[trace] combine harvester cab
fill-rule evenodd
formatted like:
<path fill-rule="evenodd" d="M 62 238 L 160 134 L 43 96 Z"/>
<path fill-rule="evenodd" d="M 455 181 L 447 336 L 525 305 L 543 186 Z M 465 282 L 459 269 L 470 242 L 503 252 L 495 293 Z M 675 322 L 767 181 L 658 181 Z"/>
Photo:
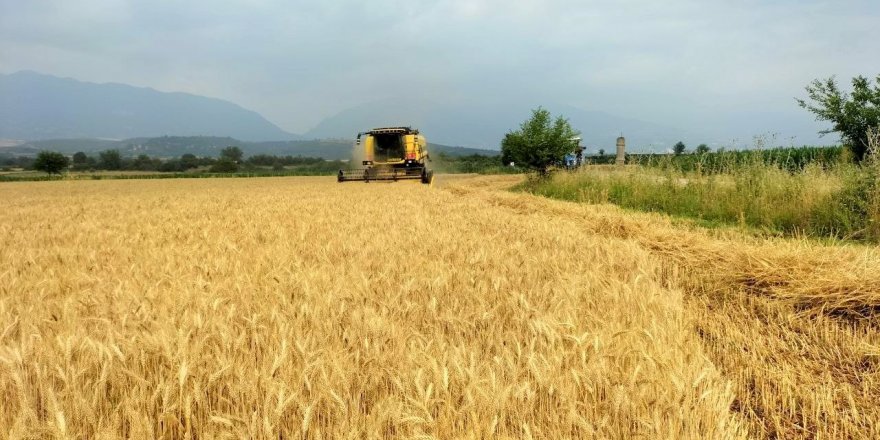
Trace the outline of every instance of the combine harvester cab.
<path fill-rule="evenodd" d="M 355 148 L 363 157 L 361 164 L 364 168 L 356 168 L 338 171 L 338 182 L 355 181 L 382 181 L 419 180 L 425 184 L 430 184 L 433 179 L 433 171 L 426 168 L 429 158 L 426 139 L 417 130 L 410 127 L 387 127 L 385 128 L 376 128 L 366 132 L 358 133 Z"/>

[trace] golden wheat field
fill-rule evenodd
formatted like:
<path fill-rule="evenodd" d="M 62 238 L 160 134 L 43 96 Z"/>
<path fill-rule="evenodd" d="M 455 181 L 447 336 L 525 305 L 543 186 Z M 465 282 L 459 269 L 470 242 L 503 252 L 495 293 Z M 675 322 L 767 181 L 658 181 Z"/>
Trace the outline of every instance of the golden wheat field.
<path fill-rule="evenodd" d="M 563 439 L 568 438 L 723 439 L 746 438 L 880 438 L 880 254 L 876 247 L 823 245 L 806 241 L 752 238 L 735 231 L 708 231 L 676 223 L 658 215 L 634 214 L 609 206 L 566 203 L 505 191 L 518 177 L 438 177 L 436 185 L 337 183 L 331 178 L 287 178 L 29 182 L 0 184 L 0 438 L 262 438 Z"/>

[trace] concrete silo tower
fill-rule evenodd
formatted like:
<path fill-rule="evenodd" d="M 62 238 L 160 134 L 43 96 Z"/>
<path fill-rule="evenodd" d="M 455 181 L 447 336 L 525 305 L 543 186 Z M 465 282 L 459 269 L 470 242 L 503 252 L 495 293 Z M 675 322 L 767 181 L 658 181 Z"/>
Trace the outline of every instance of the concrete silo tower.
<path fill-rule="evenodd" d="M 615 160 L 616 165 L 625 165 L 625 137 L 621 136 L 617 138 L 616 145 L 616 162 Z"/>

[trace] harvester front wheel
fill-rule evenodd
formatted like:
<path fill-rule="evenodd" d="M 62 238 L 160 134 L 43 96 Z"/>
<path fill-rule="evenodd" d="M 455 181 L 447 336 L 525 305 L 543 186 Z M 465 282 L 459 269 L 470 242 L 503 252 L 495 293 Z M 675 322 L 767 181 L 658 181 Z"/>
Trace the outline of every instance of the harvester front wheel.
<path fill-rule="evenodd" d="M 422 174 L 421 181 L 421 183 L 425 184 L 429 184 L 432 182 L 433 178 L 434 175 L 433 170 L 424 170 Z"/>

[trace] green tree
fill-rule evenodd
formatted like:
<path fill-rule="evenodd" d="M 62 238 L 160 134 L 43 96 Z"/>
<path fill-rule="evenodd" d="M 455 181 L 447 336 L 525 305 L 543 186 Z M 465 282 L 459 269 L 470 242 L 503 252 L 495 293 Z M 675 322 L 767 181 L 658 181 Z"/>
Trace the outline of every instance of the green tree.
<path fill-rule="evenodd" d="M 852 79 L 852 85 L 853 89 L 851 94 L 841 91 L 834 77 L 823 80 L 816 79 L 806 87 L 809 101 L 800 99 L 796 99 L 799 105 L 816 115 L 816 120 L 832 122 L 832 128 L 820 131 L 821 135 L 838 132 L 842 141 L 852 151 L 854 161 L 861 162 L 868 152 L 868 129 L 875 127 L 880 127 L 880 75 L 878 75 L 874 84 L 867 78 L 860 76 Z"/>
<path fill-rule="evenodd" d="M 502 166 L 510 166 L 512 163 L 515 164 L 511 158 L 508 153 L 503 150 L 499 156 L 501 161 Z M 454 161 L 455 160 L 444 153 L 440 152 L 441 157 L 440 162 L 442 163 Z"/>
<path fill-rule="evenodd" d="M 502 157 L 539 173 L 543 176 L 547 175 L 551 166 L 562 161 L 565 155 L 571 152 L 575 147 L 571 139 L 579 135 L 577 131 L 573 130 L 568 121 L 562 115 L 552 119 L 550 112 L 540 107 L 532 111 L 532 116 L 520 125 L 519 130 L 508 132 L 502 142 Z"/>
<path fill-rule="evenodd" d="M 185 170 L 188 169 L 196 168 L 200 165 L 198 159 L 195 155 L 187 153 L 182 155 L 180 159 L 180 167 Z"/>
<path fill-rule="evenodd" d="M 141 154 L 134 159 L 129 165 L 130 169 L 144 171 L 150 171 L 157 170 L 161 164 L 160 160 L 151 158 L 145 154 Z"/>
<path fill-rule="evenodd" d="M 99 168 L 107 170 L 118 170 L 122 168 L 122 160 L 121 155 L 119 151 L 114 149 L 110 149 L 99 153 Z"/>
<path fill-rule="evenodd" d="M 687 150 L 685 145 L 682 141 L 678 141 L 673 147 L 673 149 L 674 155 L 678 156 L 683 154 Z"/>
<path fill-rule="evenodd" d="M 220 157 L 228 159 L 235 163 L 240 163 L 243 156 L 243 151 L 239 147 L 235 146 L 229 146 L 221 150 Z"/>
<path fill-rule="evenodd" d="M 34 169 L 51 174 L 60 174 L 60 172 L 68 167 L 69 163 L 69 158 L 58 152 L 46 151 L 42 151 L 38 153 L 33 165 Z"/>
<path fill-rule="evenodd" d="M 604 157 L 605 153 L 605 150 L 603 149 L 599 149 L 598 154 L 600 157 Z"/>
<path fill-rule="evenodd" d="M 709 148 L 707 144 L 704 143 L 699 145 L 696 147 L 695 152 L 700 155 L 708 153 L 711 151 L 710 146 Z"/>
<path fill-rule="evenodd" d="M 72 169 L 76 171 L 83 171 L 93 167 L 95 163 L 95 159 L 87 156 L 85 153 L 80 151 L 74 154 L 72 158 Z"/>
<path fill-rule="evenodd" d="M 185 171 L 181 164 L 180 160 L 174 159 L 169 159 L 159 164 L 158 171 L 163 172 L 176 172 Z"/>
<path fill-rule="evenodd" d="M 209 171 L 215 173 L 233 173 L 238 171 L 238 164 L 229 158 L 224 156 L 219 159 L 210 167 Z"/>

